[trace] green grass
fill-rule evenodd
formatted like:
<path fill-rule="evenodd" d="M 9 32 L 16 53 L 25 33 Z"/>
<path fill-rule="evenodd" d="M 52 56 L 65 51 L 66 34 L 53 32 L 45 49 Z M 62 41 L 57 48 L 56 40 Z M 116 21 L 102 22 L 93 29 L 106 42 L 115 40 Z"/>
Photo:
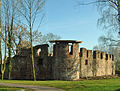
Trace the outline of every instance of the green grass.
<path fill-rule="evenodd" d="M 76 81 L 55 81 L 57 80 L 51 81 L 32 81 L 16 80 L 0 80 L 0 82 L 8 83 L 12 83 L 25 84 L 32 85 L 45 86 L 59 88 L 63 89 L 67 91 L 120 91 L 120 79 L 106 79 L 102 80 L 92 80 Z"/>

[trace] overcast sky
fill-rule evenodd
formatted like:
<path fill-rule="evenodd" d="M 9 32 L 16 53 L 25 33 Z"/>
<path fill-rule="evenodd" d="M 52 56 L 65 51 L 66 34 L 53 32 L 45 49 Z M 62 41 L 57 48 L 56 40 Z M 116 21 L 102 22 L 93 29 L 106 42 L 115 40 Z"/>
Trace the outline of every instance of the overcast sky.
<path fill-rule="evenodd" d="M 97 19 L 99 18 L 99 14 L 98 13 L 95 5 L 83 6 L 77 6 L 75 0 L 47 0 L 45 8 L 45 18 L 39 30 L 44 34 L 51 32 L 55 34 L 59 35 L 63 38 L 61 39 L 72 40 L 79 40 L 84 42 L 80 45 L 80 47 L 84 47 L 88 49 L 93 49 L 93 45 L 94 47 L 98 42 L 98 38 L 105 33 L 97 27 Z M 92 1 L 90 0 L 89 0 L 87 1 Z"/>

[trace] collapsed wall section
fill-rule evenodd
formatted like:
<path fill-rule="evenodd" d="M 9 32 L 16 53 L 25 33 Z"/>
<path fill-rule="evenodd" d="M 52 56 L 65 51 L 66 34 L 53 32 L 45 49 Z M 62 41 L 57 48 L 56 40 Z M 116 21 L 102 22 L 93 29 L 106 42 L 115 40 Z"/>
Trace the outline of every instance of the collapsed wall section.
<path fill-rule="evenodd" d="M 52 70 L 51 69 L 52 65 L 51 67 L 52 60 L 51 57 L 48 56 L 48 49 L 49 45 L 48 44 L 44 44 L 42 45 L 38 45 L 33 48 L 34 50 L 35 64 L 36 77 L 37 79 L 42 80 L 51 79 L 52 75 Z"/>
<path fill-rule="evenodd" d="M 81 48 L 80 51 L 80 77 L 87 77 L 98 76 L 102 76 L 115 75 L 115 67 L 114 60 L 114 56 L 110 54 L 106 54 L 105 52 L 101 52 L 97 50 L 92 52 L 91 50 L 88 50 L 84 48 Z"/>
<path fill-rule="evenodd" d="M 43 44 L 45 45 L 38 45 L 33 47 L 34 55 L 34 63 L 35 69 L 36 79 L 38 80 L 42 80 L 51 79 L 52 75 L 52 68 L 51 70 L 52 66 L 51 67 L 52 63 L 52 58 L 50 57 L 48 57 L 48 44 Z M 33 72 L 31 56 L 31 49 L 21 49 L 18 55 L 15 55 L 12 60 L 13 62 L 12 67 L 11 78 L 14 79 L 29 79 L 27 80 L 33 79 Z M 8 78 L 8 69 L 9 69 L 7 65 L 5 77 Z M 9 66 L 9 63 L 8 64 Z"/>

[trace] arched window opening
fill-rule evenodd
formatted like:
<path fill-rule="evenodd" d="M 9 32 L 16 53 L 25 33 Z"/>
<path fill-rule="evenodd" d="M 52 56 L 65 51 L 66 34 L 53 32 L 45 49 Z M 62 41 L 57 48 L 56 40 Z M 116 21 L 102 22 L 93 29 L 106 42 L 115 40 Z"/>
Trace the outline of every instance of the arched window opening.
<path fill-rule="evenodd" d="M 41 49 L 39 48 L 37 51 L 37 56 L 40 56 Z"/>

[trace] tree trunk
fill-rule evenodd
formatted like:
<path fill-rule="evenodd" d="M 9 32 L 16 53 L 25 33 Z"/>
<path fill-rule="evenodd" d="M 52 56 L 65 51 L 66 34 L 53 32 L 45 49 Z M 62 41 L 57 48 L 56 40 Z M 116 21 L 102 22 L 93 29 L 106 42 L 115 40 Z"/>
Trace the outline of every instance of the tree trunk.
<path fill-rule="evenodd" d="M 4 71 L 0 72 L 2 73 L 2 81 L 4 78 Z"/>
<path fill-rule="evenodd" d="M 35 66 L 34 65 L 34 59 L 33 46 L 32 41 L 33 43 L 32 38 L 32 26 L 31 21 L 32 23 L 31 18 L 31 6 L 30 9 L 30 15 L 29 19 L 30 19 L 29 25 L 30 33 L 30 38 L 31 50 L 32 61 L 32 65 L 33 69 L 32 67 L 33 71 L 33 80 L 36 81 Z"/>

